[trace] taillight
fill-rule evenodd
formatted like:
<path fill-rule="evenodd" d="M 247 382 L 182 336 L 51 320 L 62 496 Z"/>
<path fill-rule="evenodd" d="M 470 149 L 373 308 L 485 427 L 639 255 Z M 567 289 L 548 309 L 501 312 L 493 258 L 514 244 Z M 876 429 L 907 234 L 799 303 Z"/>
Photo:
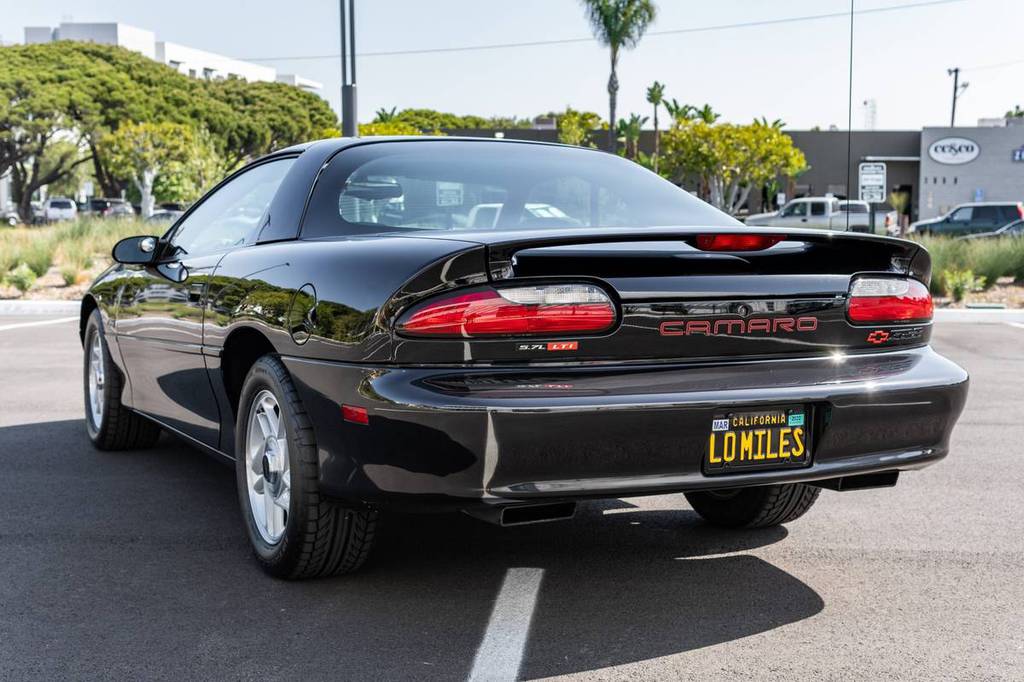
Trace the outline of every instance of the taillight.
<path fill-rule="evenodd" d="M 933 302 L 927 287 L 921 282 L 911 279 L 880 277 L 863 277 L 855 280 L 851 286 L 847 312 L 848 319 L 852 322 L 860 324 L 871 323 L 914 323 L 931 321 L 933 314 Z"/>
<path fill-rule="evenodd" d="M 614 303 L 601 288 L 591 284 L 574 284 L 535 285 L 495 289 L 483 289 L 442 298 L 422 304 L 404 315 L 395 328 L 400 334 L 411 336 L 466 337 L 543 336 L 598 333 L 612 328 L 616 318 Z"/>
<path fill-rule="evenodd" d="M 1018 213 L 1020 218 L 1024 220 L 1024 203 L 1018 202 L 1017 207 Z"/>
<path fill-rule="evenodd" d="M 784 240 L 786 235 L 762 234 L 722 233 L 724 234 L 704 234 L 696 236 L 696 248 L 706 251 L 754 251 L 766 249 Z"/>

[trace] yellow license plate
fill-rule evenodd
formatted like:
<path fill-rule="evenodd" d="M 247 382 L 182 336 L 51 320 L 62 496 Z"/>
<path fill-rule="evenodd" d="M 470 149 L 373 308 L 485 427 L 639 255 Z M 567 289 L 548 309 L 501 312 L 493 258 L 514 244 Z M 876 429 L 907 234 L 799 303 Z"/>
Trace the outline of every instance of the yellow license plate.
<path fill-rule="evenodd" d="M 718 414 L 712 419 L 704 461 L 704 468 L 707 473 L 722 473 L 745 469 L 764 469 L 798 467 L 806 466 L 810 461 L 810 410 L 804 406 L 787 406 L 787 407 Z"/>

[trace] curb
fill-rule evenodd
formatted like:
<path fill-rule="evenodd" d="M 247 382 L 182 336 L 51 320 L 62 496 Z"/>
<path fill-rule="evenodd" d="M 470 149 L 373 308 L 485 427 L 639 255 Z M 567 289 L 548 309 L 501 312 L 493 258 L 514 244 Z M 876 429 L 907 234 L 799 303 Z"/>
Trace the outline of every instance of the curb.
<path fill-rule="evenodd" d="M 24 316 L 47 315 L 76 315 L 80 312 L 81 302 L 72 300 L 64 301 L 34 300 L 12 300 L 10 301 L 0 301 L 0 316 Z"/>
<path fill-rule="evenodd" d="M 1013 322 L 1024 323 L 1024 310 L 1018 309 L 935 309 L 934 314 L 934 322 L 973 323 L 1008 323 Z"/>

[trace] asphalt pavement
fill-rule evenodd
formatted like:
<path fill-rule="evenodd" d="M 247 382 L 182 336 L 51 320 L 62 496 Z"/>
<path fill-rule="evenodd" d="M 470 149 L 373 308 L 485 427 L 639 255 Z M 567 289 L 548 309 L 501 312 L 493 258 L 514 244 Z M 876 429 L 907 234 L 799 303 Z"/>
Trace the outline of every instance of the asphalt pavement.
<path fill-rule="evenodd" d="M 389 517 L 377 552 L 359 575 L 300 583 L 280 582 L 265 576 L 248 555 L 231 469 L 167 436 L 148 451 L 101 453 L 90 448 L 82 422 L 81 355 L 75 322 L 4 315 L 0 327 L 0 679 L 208 679 L 456 680 L 496 678 L 516 672 L 524 679 L 564 676 L 576 679 L 1024 679 L 1024 328 L 1004 323 L 938 323 L 933 345 L 972 372 L 970 400 L 955 433 L 951 457 L 928 470 L 905 474 L 895 489 L 840 493 L 825 491 L 808 515 L 785 528 L 724 533 L 704 526 L 679 495 L 587 503 L 573 521 L 503 530 L 463 516 Z"/>

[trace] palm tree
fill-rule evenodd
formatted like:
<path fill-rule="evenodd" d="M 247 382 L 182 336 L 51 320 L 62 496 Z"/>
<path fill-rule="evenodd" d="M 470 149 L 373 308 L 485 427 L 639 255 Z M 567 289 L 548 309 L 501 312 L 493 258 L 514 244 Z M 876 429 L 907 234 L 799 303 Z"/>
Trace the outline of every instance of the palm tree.
<path fill-rule="evenodd" d="M 693 118 L 693 112 L 697 111 L 691 104 L 684 104 L 673 98 L 671 101 L 665 100 L 663 104 L 666 110 L 674 121 L 678 121 L 689 120 Z"/>
<path fill-rule="evenodd" d="M 393 122 L 397 117 L 397 107 L 393 107 L 389 110 L 382 107 L 375 112 L 375 118 L 373 122 L 380 123 Z"/>
<path fill-rule="evenodd" d="M 664 94 L 665 85 L 655 80 L 647 90 L 646 95 L 647 102 L 651 104 L 653 108 L 654 141 L 653 170 L 656 174 L 658 171 L 658 162 L 660 150 L 660 137 L 658 117 L 658 110 L 662 103 Z"/>
<path fill-rule="evenodd" d="M 616 100 L 619 87 L 617 76 L 617 66 L 620 49 L 632 49 L 637 45 L 648 27 L 655 19 L 656 9 L 652 0 L 581 0 L 595 37 L 610 50 L 610 75 L 608 83 L 609 105 L 609 150 L 614 153 L 617 146 Z"/>
<path fill-rule="evenodd" d="M 695 118 L 704 122 L 704 123 L 711 124 L 715 123 L 720 116 L 720 114 L 714 111 L 710 104 L 705 103 L 702 108 L 699 109 L 694 112 Z"/>

